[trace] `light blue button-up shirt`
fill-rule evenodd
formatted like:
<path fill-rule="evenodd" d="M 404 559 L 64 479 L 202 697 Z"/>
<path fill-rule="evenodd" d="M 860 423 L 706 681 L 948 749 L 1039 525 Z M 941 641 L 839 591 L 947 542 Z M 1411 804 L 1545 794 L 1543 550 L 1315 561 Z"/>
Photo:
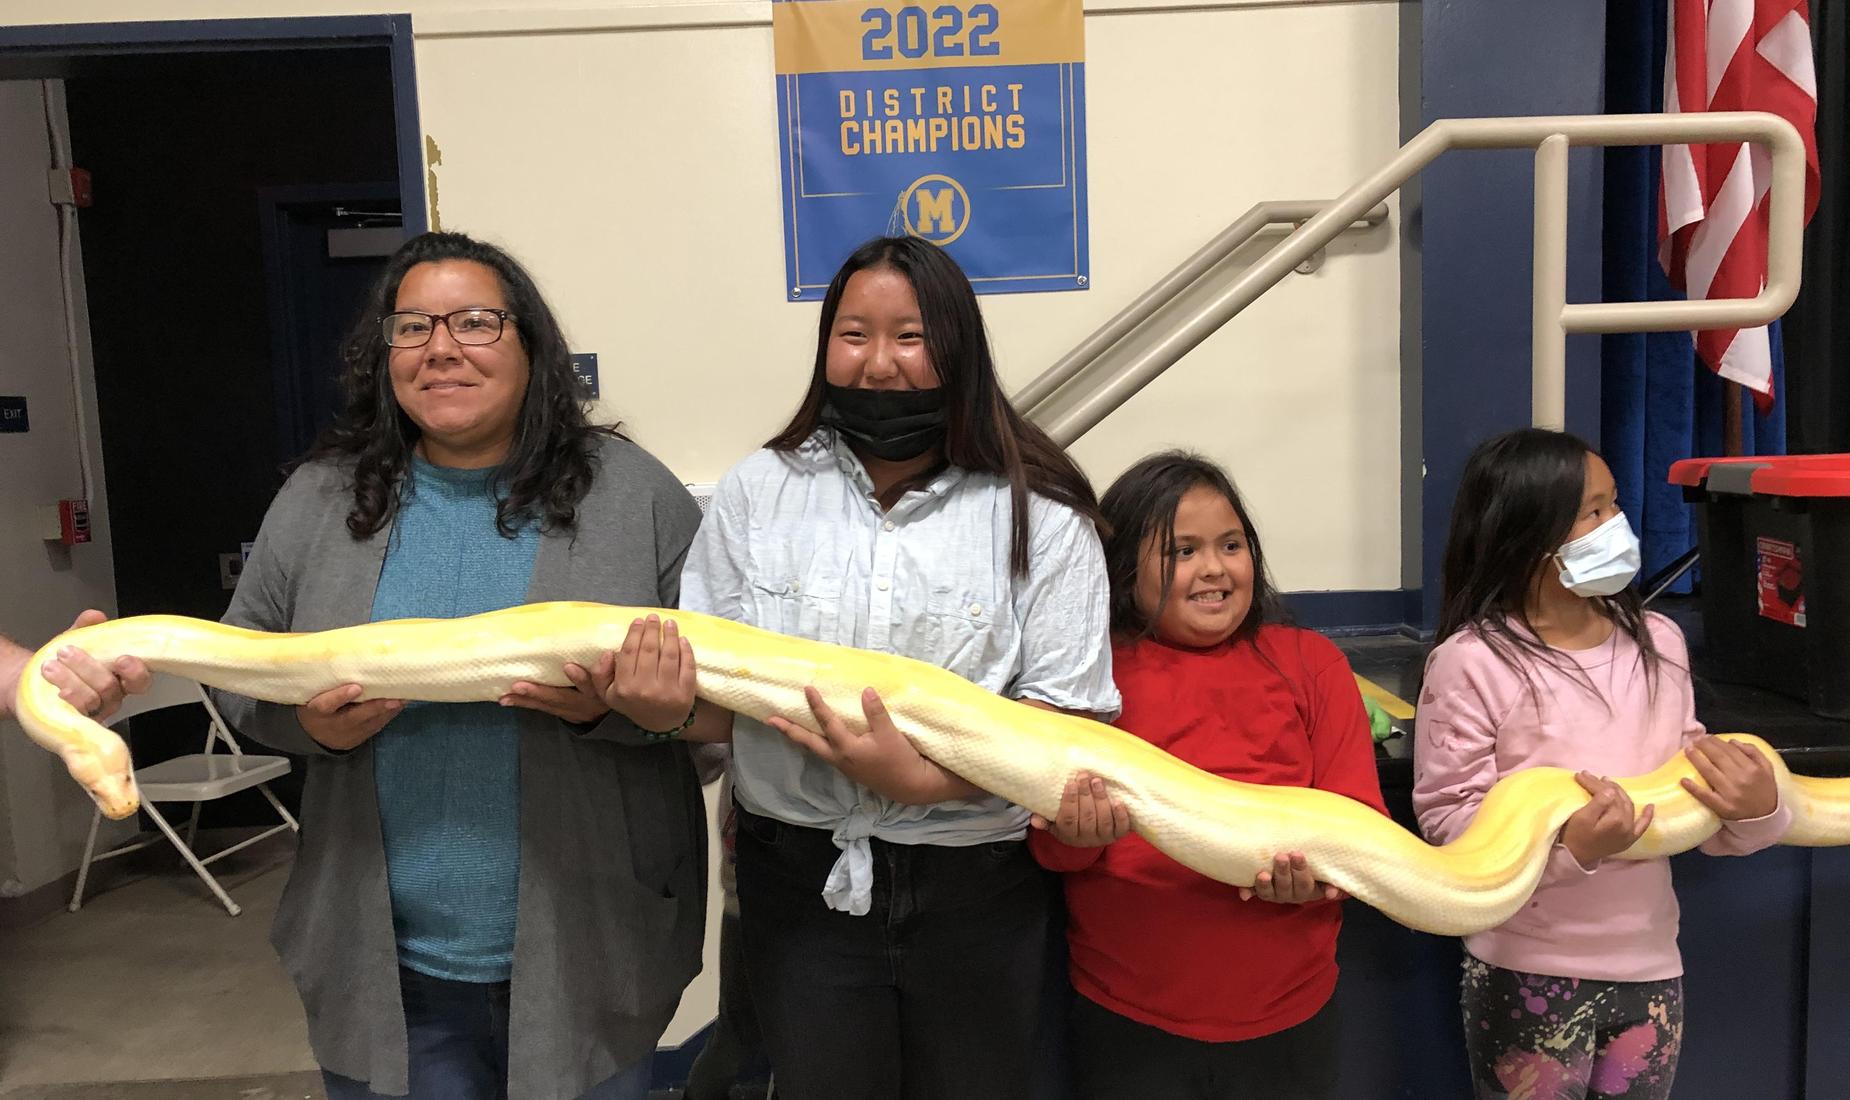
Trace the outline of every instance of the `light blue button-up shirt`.
<path fill-rule="evenodd" d="M 681 607 L 796 636 L 907 656 L 937 664 L 1001 695 L 1114 718 L 1121 706 L 1110 663 L 1108 588 L 1101 545 L 1092 523 L 1065 506 L 1031 494 L 1029 573 L 1011 572 L 1012 507 L 1007 479 L 950 467 L 883 513 L 861 461 L 825 427 L 792 453 L 758 450 L 721 480 L 683 567 Z M 830 830 L 843 855 L 821 887 L 831 907 L 863 915 L 868 910 L 873 882 L 869 837 L 905 844 L 971 845 L 1023 837 L 1029 813 L 995 796 L 923 806 L 896 804 L 855 783 L 760 722 L 735 718 L 733 748 L 735 794 L 746 810 L 792 824 Z"/>

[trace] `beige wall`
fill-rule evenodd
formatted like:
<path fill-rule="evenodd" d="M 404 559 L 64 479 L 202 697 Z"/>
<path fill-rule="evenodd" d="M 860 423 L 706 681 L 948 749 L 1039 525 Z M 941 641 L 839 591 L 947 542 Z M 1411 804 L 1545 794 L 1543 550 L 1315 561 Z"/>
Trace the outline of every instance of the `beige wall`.
<path fill-rule="evenodd" d="M 580 348 L 600 353 L 605 411 L 690 482 L 711 481 L 782 422 L 807 380 L 817 307 L 785 302 L 768 3 L 484 2 L 478 0 L 166 0 L 164 19 L 241 18 L 407 11 L 414 15 L 421 123 L 442 156 L 435 175 L 441 224 L 504 242 L 533 266 Z M 1334 196 L 1392 153 L 1398 128 L 1396 6 L 1388 2 L 1110 0 L 1087 4 L 1091 291 L 986 297 L 983 305 L 1007 382 L 1019 387 L 1256 200 Z M 1286 589 L 1392 589 L 1399 585 L 1398 224 L 1342 241 L 1317 275 L 1292 277 L 1081 441 L 1075 452 L 1101 487 L 1139 455 L 1163 446 L 1192 446 L 1227 464 L 1249 495 Z M 30 356 L 0 360 L 0 393 L 30 392 L 35 432 L 0 439 L 0 527 L 1 627 L 35 639 L 62 625 L 78 607 L 113 604 L 106 517 L 97 488 L 98 540 L 62 572 L 10 521 L 37 498 L 68 491 L 70 390 L 46 331 Z M 50 757 L 16 737 L 0 736 L 1 795 L 20 857 L 0 872 L 33 887 L 73 868 L 88 805 Z M 34 323 L 58 316 L 42 273 L 55 270 L 43 208 L 0 199 L 1 271 L 31 272 Z M 143 20 L 143 0 L 8 0 L 3 18 L 19 23 Z M 0 84 L 0 187 L 42 187 L 42 165 L 15 155 L 9 124 L 30 129 L 30 104 Z M 677 1043 L 711 1017 L 717 968 L 711 959 L 665 1039 Z"/>
<path fill-rule="evenodd" d="M 710 481 L 781 423 L 807 380 L 817 306 L 785 303 L 769 36 L 761 26 L 439 38 L 418 43 L 423 124 L 440 148 L 439 209 L 444 225 L 497 235 L 536 264 L 581 346 L 600 351 L 606 407 L 688 481 Z M 1397 146 L 1396 8 L 1387 4 L 1098 15 L 1087 22 L 1092 290 L 1082 293 L 987 296 L 983 305 L 1009 383 L 1023 384 L 1255 200 L 1337 194 Z M 1168 444 L 1195 446 L 1228 464 L 1251 495 L 1287 589 L 1398 588 L 1398 262 L 1390 229 L 1356 241 L 1315 276 L 1293 278 L 1083 440 L 1075 452 L 1101 486 L 1138 456 Z M 563 104 L 543 120 L 537 103 Z"/>
<path fill-rule="evenodd" d="M 474 33 L 488 30 L 515 34 L 543 29 L 580 29 L 672 23 L 770 22 L 769 0 L 568 0 L 557 3 L 518 3 L 513 0 L 167 0 L 158 7 L 162 20 L 320 16 L 409 12 L 419 19 L 419 34 Z M 11 25 L 144 21 L 150 17 L 146 0 L 10 0 L 0 12 Z M 1370 0 L 1083 0 L 1088 15 L 1150 10 L 1345 7 Z M 1393 4 L 1400 0 L 1373 0 Z"/>
<path fill-rule="evenodd" d="M 7 335 L 0 343 L 0 394 L 27 397 L 30 432 L 0 437 L 0 629 L 31 647 L 44 642 L 87 606 L 114 612 L 114 572 L 100 447 L 93 427 L 98 420 L 86 338 L 80 338 L 80 377 L 75 388 L 67 345 L 64 302 L 58 272 L 59 238 L 56 212 L 48 200 L 46 180 L 51 163 L 44 94 L 38 81 L 0 82 L 0 261 L 0 302 L 6 303 Z M 16 725 L 0 722 L 0 897 L 12 896 L 52 882 L 77 866 L 91 817 L 91 802 L 67 776 L 59 760 L 27 740 Z M 77 391 L 85 405 L 93 484 L 90 497 L 93 542 L 69 548 L 40 540 L 35 521 L 38 507 L 81 494 L 75 425 Z M 75 274 L 80 333 L 87 333 L 79 260 Z"/>
<path fill-rule="evenodd" d="M 606 416 L 618 417 L 687 481 L 711 481 L 781 422 L 805 381 L 817 306 L 785 302 L 767 3 L 584 3 L 493 7 L 478 0 L 289 0 L 174 0 L 162 7 L 169 19 L 412 11 L 423 127 L 439 149 L 438 212 L 443 224 L 500 240 L 530 262 L 563 314 L 577 346 L 600 353 Z M 986 297 L 983 303 L 1007 382 L 1021 385 L 1255 200 L 1333 196 L 1393 152 L 1398 127 L 1396 5 L 1384 2 L 1179 4 L 1163 0 L 1114 0 L 1087 5 L 1091 291 Z M 1075 452 L 1101 487 L 1138 456 L 1161 446 L 1190 445 L 1227 464 L 1251 498 L 1286 589 L 1370 589 L 1399 587 L 1398 226 L 1347 240 L 1315 276 L 1293 276 L 1082 441 Z M 145 9 L 136 0 L 19 0 L 22 21 L 133 20 Z"/>

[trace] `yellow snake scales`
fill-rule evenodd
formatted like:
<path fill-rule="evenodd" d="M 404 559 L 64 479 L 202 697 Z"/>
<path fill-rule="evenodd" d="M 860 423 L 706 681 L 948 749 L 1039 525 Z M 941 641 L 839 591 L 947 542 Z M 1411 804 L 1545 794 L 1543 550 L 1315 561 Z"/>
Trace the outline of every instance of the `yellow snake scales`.
<path fill-rule="evenodd" d="M 1174 859 L 1216 880 L 1244 887 L 1282 851 L 1303 851 L 1316 876 L 1411 928 L 1457 936 L 1497 926 L 1515 912 L 1534 890 L 1559 827 L 1589 797 L 1566 770 L 1538 767 L 1506 776 L 1491 790 L 1464 835 L 1437 848 L 1354 800 L 1315 789 L 1247 784 L 1211 775 L 1105 724 L 1018 704 L 921 661 L 789 637 L 701 614 L 585 603 L 547 603 L 453 620 L 397 620 L 307 634 L 267 634 L 174 615 L 130 617 L 70 631 L 47 643 L 28 668 L 35 669 L 64 645 L 78 646 L 104 661 L 133 654 L 150 667 L 261 700 L 296 705 L 340 683 L 362 684 L 362 697 L 461 702 L 498 699 L 517 680 L 564 686 L 563 663 L 593 664 L 603 652 L 619 647 L 633 619 L 654 612 L 675 620 L 696 654 L 698 695 L 740 714 L 807 719 L 804 686 L 813 684 L 851 727 L 863 723 L 858 696 L 869 685 L 880 693 L 894 721 L 923 754 L 971 782 L 1045 817 L 1055 815 L 1067 777 L 1082 770 L 1104 777 L 1129 808 L 1134 830 Z M 108 816 L 125 818 L 139 806 L 129 753 L 118 735 L 72 708 L 40 675 L 22 675 L 15 710 L 30 737 L 57 755 Z M 1646 859 L 1692 849 L 1717 830 L 1718 819 L 1678 785 L 1695 771 L 1681 752 L 1651 774 L 1618 780 L 1637 805 L 1656 805 L 1652 827 L 1624 856 Z M 1767 755 L 1795 820 L 1783 843 L 1816 846 L 1850 842 L 1850 781 L 1793 776 L 1766 743 L 1749 735 L 1727 734 Z"/>

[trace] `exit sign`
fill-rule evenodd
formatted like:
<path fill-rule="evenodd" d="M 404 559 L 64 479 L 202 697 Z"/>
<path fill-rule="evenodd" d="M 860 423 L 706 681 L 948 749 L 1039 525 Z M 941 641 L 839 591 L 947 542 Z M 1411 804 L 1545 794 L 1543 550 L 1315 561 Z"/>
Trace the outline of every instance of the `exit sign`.
<path fill-rule="evenodd" d="M 22 396 L 0 396 L 0 432 L 28 432 L 29 426 L 26 399 Z"/>

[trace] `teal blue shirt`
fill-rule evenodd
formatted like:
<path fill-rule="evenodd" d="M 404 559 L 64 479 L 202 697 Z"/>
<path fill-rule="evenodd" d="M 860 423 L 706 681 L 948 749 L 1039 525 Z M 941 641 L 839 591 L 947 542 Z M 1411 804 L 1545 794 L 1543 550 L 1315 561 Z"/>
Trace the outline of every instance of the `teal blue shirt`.
<path fill-rule="evenodd" d="M 436 978 L 482 983 L 507 981 L 511 973 L 519 885 L 519 745 L 515 712 L 492 703 L 411 703 L 374 738 L 375 779 L 400 964 Z M 495 524 L 496 502 L 488 484 L 493 471 L 440 468 L 414 458 L 410 489 L 396 518 L 372 606 L 371 620 L 462 617 L 525 603 L 540 535 L 529 523 L 512 540 L 501 535 Z"/>

